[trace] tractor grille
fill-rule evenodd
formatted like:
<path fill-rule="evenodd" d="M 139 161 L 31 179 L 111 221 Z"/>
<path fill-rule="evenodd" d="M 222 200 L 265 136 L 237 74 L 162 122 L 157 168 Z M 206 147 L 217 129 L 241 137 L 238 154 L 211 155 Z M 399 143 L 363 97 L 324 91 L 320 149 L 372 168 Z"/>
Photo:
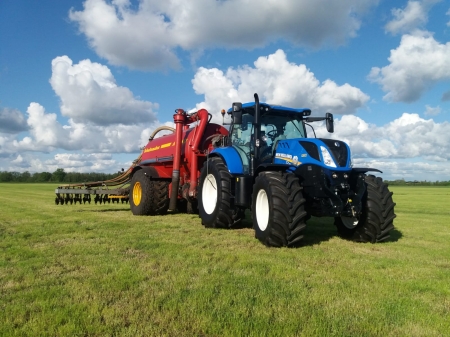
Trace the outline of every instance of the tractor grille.
<path fill-rule="evenodd" d="M 309 142 L 303 141 L 299 141 L 300 145 L 305 149 L 309 156 L 316 160 L 320 161 L 320 158 L 318 149 L 316 145 L 316 144 Z"/>
<path fill-rule="evenodd" d="M 330 150 L 336 162 L 339 167 L 345 167 L 347 163 L 348 157 L 348 152 L 346 144 L 344 142 L 330 139 L 321 139 L 328 147 Z"/>

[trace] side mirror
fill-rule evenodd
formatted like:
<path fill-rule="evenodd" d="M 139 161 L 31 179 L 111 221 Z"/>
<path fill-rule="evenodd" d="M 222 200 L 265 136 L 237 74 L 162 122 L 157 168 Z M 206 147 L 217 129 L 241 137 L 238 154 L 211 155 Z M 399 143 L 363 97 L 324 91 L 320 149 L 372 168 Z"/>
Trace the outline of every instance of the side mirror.
<path fill-rule="evenodd" d="M 334 123 L 333 114 L 329 113 L 326 113 L 326 126 L 327 130 L 329 133 L 333 133 L 334 131 Z"/>
<path fill-rule="evenodd" d="M 242 103 L 238 102 L 236 102 L 232 104 L 232 108 L 233 122 L 235 124 L 242 124 Z"/>

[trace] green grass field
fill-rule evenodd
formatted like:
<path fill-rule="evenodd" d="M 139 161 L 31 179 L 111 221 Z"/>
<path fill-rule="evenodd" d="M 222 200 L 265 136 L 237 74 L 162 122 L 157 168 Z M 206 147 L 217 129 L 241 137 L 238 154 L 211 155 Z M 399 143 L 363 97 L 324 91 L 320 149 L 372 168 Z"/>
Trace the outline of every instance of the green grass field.
<path fill-rule="evenodd" d="M 220 230 L 204 229 L 197 216 L 183 214 L 149 217 L 133 217 L 127 204 L 85 205 L 54 205 L 54 184 L 0 184 L 0 336 L 290 336 L 450 336 L 450 188 L 416 187 L 393 187 L 397 218 L 390 242 L 378 244 L 357 244 L 338 238 L 331 219 L 312 218 L 308 223 L 303 246 L 296 249 L 267 249 L 256 240 L 252 229 Z"/>

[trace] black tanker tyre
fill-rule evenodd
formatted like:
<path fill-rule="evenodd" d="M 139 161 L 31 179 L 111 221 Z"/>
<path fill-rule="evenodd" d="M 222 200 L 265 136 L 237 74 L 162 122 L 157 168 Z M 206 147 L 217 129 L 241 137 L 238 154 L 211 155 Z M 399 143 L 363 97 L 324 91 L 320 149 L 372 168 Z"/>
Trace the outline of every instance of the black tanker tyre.
<path fill-rule="evenodd" d="M 189 214 L 198 214 L 198 204 L 196 200 L 195 201 L 191 201 L 187 200 L 186 205 L 186 213 Z"/>
<path fill-rule="evenodd" d="M 200 177 L 198 200 L 198 212 L 204 226 L 208 228 L 230 228 L 235 225 L 239 224 L 241 219 L 240 212 L 235 212 L 231 206 L 231 181 L 232 177 L 222 159 L 217 157 L 212 157 L 207 160 L 204 165 L 201 172 Z"/>
<path fill-rule="evenodd" d="M 348 228 L 351 226 L 345 226 L 341 218 L 335 218 L 335 223 L 339 235 L 343 238 L 358 242 L 369 242 L 373 243 L 382 242 L 386 240 L 390 237 L 389 232 L 394 228 L 393 221 L 397 215 L 394 212 L 395 203 L 392 198 L 393 192 L 389 192 L 388 185 L 379 177 L 371 175 L 365 177 L 367 189 L 366 195 L 363 199 L 363 211 L 357 223 L 353 228 Z"/>
<path fill-rule="evenodd" d="M 151 180 L 153 187 L 153 197 L 154 205 L 152 210 L 152 214 L 156 214 L 161 215 L 166 214 L 168 209 L 170 200 L 168 191 L 169 189 L 169 182 L 160 180 L 161 181 L 155 180 Z"/>
<path fill-rule="evenodd" d="M 264 245 L 272 247 L 281 247 L 286 246 L 291 247 L 298 246 L 303 236 L 307 214 L 304 208 L 305 201 L 298 178 L 293 173 L 273 172 L 263 172 L 258 175 L 255 181 L 252 200 L 252 210 L 253 224 L 255 231 L 255 237 L 261 241 Z"/>
<path fill-rule="evenodd" d="M 144 170 L 139 170 L 132 177 L 130 189 L 130 207 L 133 215 L 150 215 L 165 214 L 167 211 L 169 203 L 168 194 L 168 187 L 169 183 L 165 181 L 152 180 L 145 174 Z"/>

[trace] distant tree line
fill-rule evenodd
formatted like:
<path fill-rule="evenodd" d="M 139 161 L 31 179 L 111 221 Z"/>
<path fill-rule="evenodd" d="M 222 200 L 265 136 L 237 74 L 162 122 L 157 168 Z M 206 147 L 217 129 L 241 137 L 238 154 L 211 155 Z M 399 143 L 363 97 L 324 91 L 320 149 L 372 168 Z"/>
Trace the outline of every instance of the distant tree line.
<path fill-rule="evenodd" d="M 95 181 L 103 181 L 111 179 L 123 173 L 122 172 L 112 173 L 113 174 L 90 172 L 92 173 L 66 172 L 63 168 L 59 168 L 52 173 L 46 172 L 31 173 L 27 171 L 23 172 L 16 172 L 0 171 L 0 182 L 40 183 L 53 182 L 75 183 L 79 183 Z M 389 185 L 394 186 L 450 186 L 450 181 L 420 181 L 416 180 L 412 181 L 407 181 L 403 179 L 399 179 L 397 180 L 385 180 Z"/>
<path fill-rule="evenodd" d="M 413 180 L 415 181 L 407 181 L 403 179 L 397 179 L 399 180 L 394 180 L 392 181 L 386 180 L 387 183 L 392 186 L 450 186 L 450 180 L 448 181 L 433 181 L 435 182 L 425 180 L 423 181 Z"/>
<path fill-rule="evenodd" d="M 89 173 L 69 172 L 65 172 L 63 168 L 59 168 L 52 173 L 48 172 L 31 173 L 27 171 L 23 172 L 14 172 L 0 171 L 0 182 L 27 183 L 39 183 L 54 182 L 75 183 L 79 183 L 95 181 L 103 181 L 111 179 L 117 176 L 123 172 L 119 172 L 110 174 L 93 172 Z"/>

